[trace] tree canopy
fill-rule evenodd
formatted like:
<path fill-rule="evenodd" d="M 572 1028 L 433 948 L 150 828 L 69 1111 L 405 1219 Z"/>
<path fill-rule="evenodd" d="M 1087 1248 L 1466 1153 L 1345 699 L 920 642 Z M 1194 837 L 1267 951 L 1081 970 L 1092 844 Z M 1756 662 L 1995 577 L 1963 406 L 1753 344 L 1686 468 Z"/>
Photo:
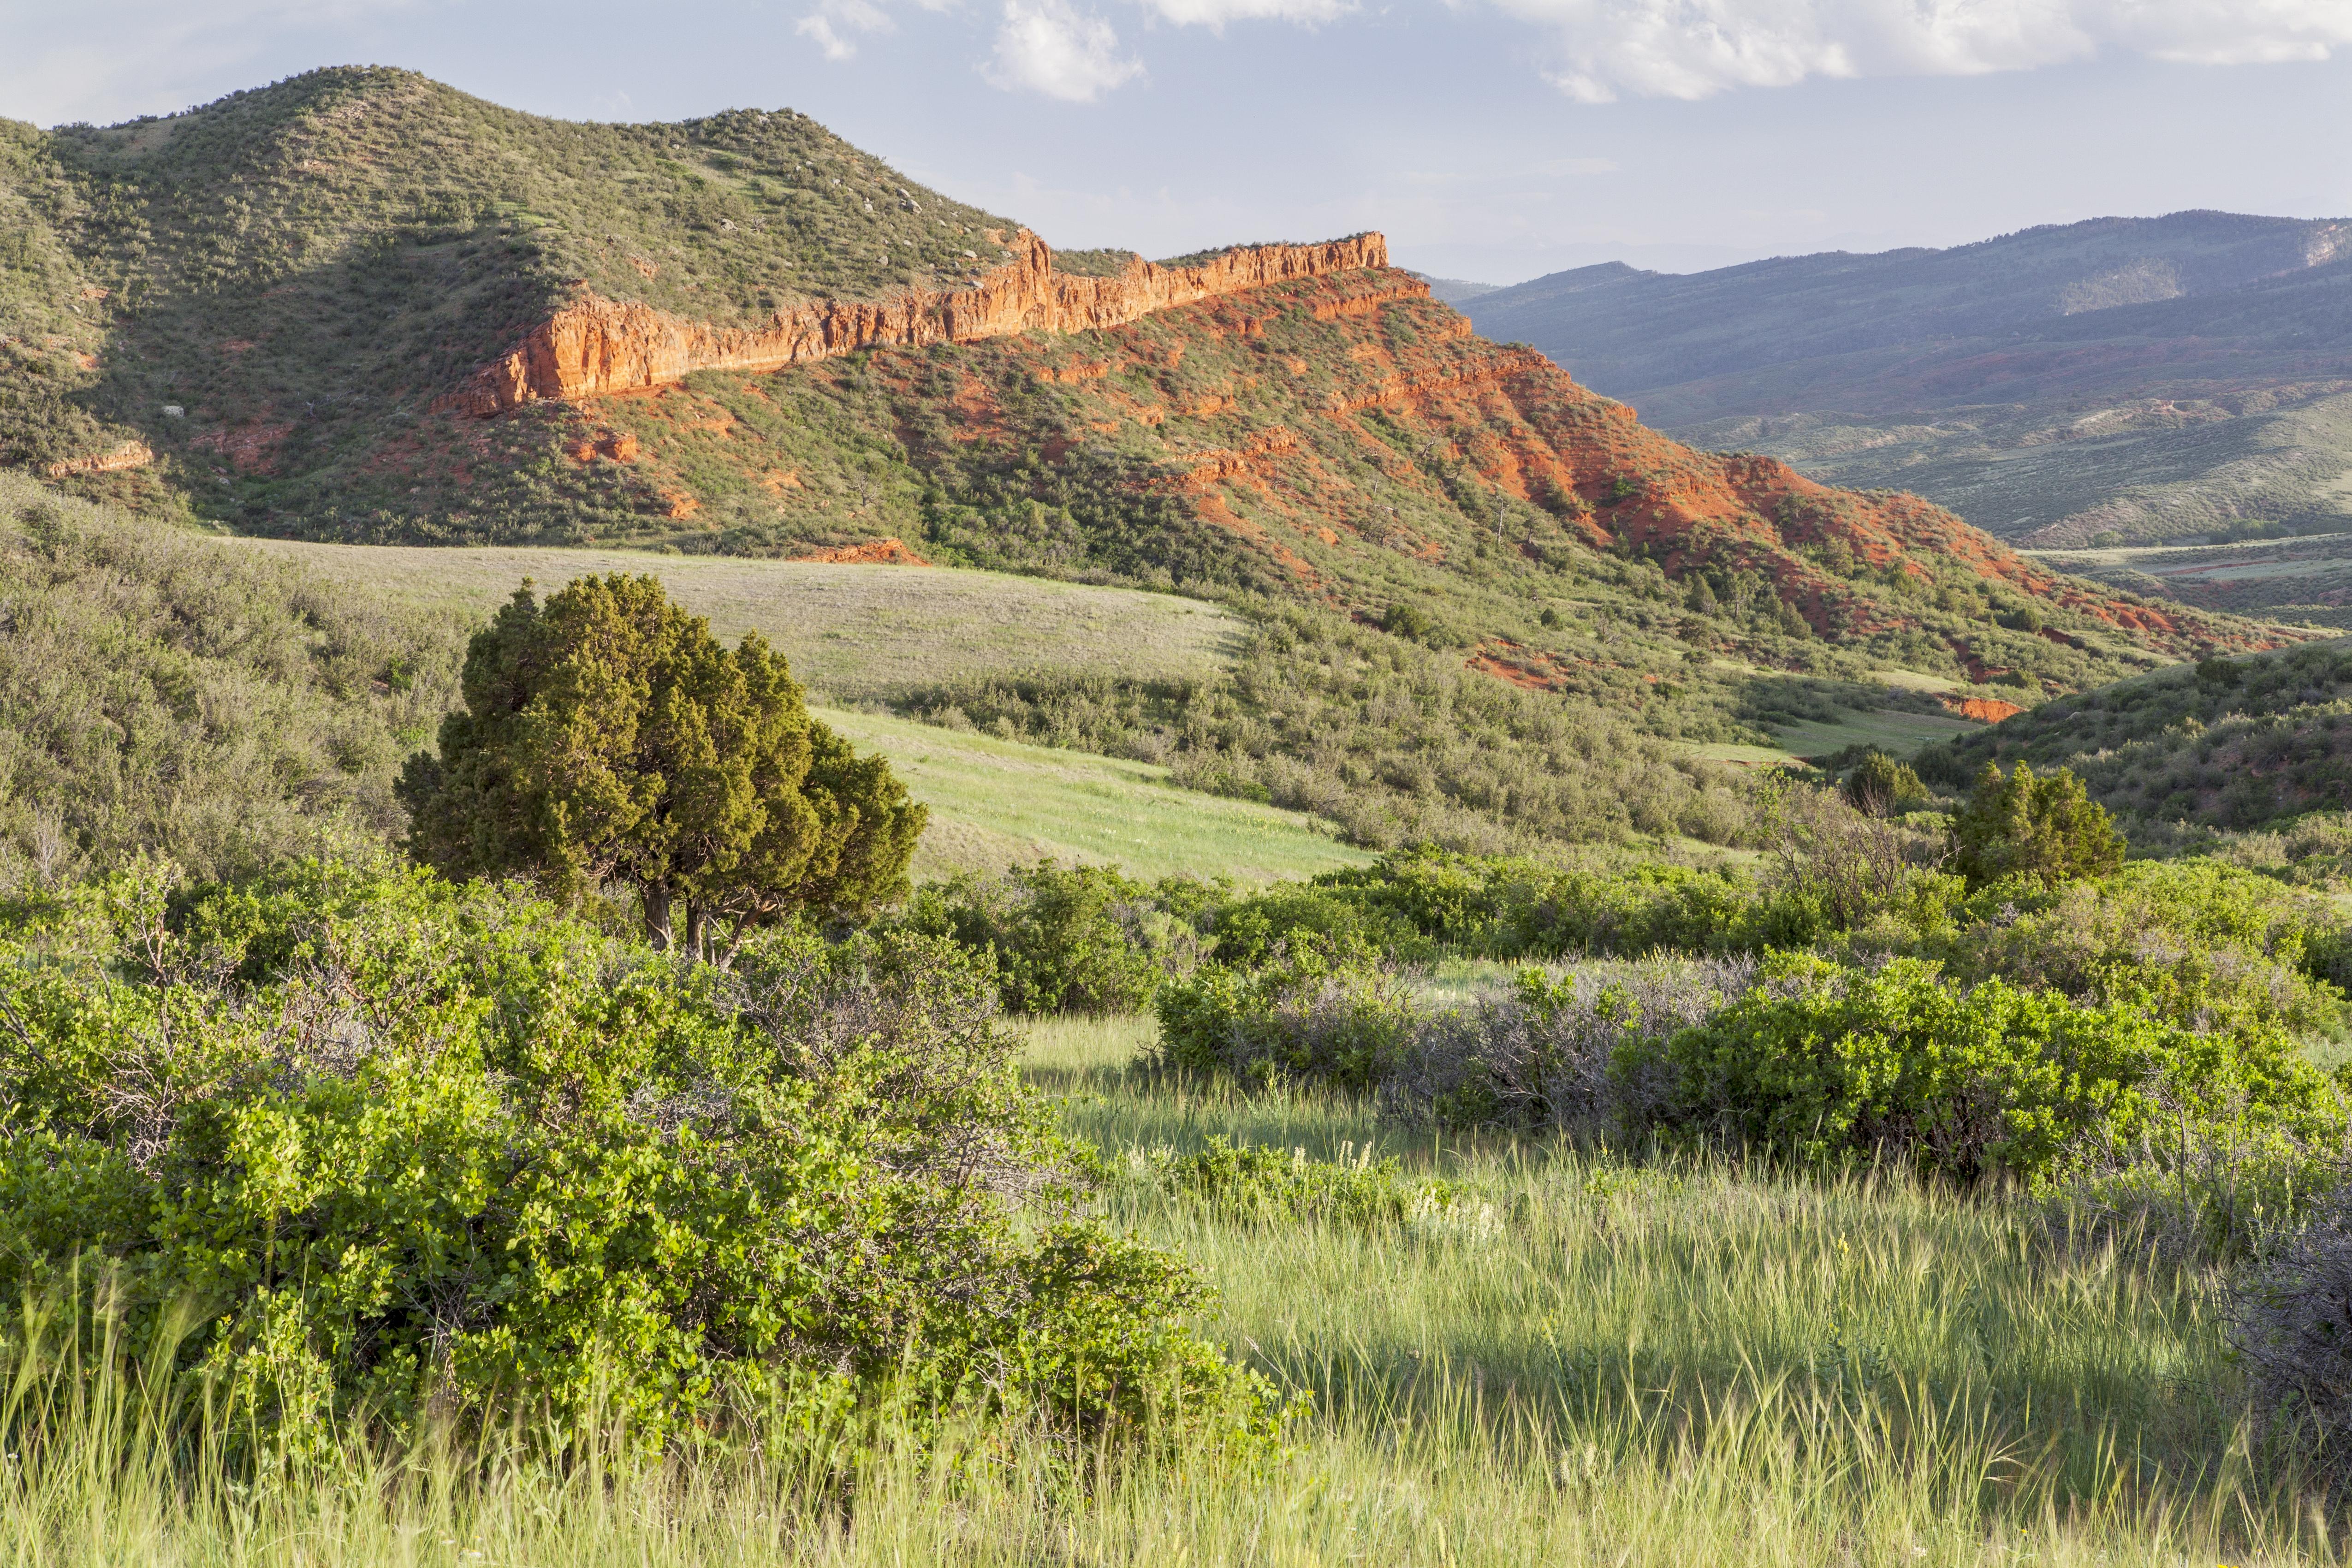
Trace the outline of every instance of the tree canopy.
<path fill-rule="evenodd" d="M 2081 781 L 2067 768 L 2037 777 L 2022 761 L 2005 778 L 1996 763 L 1987 763 L 1971 795 L 1952 822 L 1953 867 L 1973 888 L 2013 878 L 2033 878 L 2054 884 L 2108 875 L 2122 866 L 2126 841 L 2104 807 L 2090 800 Z"/>
<path fill-rule="evenodd" d="M 463 708 L 443 721 L 437 753 L 411 757 L 398 787 L 412 813 L 411 852 L 450 877 L 522 875 L 574 901 L 614 882 L 635 890 L 649 940 L 709 957 L 724 927 L 727 942 L 796 910 L 857 915 L 905 893 L 908 862 L 927 817 L 879 757 L 862 758 L 810 713 L 784 660 L 754 634 L 730 652 L 700 619 L 670 604 L 656 578 L 618 574 L 578 579 L 541 604 L 527 583 L 470 645 L 462 677 Z"/>

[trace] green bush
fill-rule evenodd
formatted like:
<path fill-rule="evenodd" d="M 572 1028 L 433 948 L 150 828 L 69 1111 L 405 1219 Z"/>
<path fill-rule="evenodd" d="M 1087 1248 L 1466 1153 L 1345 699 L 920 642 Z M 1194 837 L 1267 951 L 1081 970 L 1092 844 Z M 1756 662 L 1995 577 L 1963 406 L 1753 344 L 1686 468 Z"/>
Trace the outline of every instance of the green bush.
<path fill-rule="evenodd" d="M 1253 1441 L 1268 1429 L 1264 1390 L 1183 1326 L 1202 1292 L 1177 1260 L 1066 1218 L 1065 1162 L 1047 1114 L 1019 1081 L 987 978 L 946 944 L 905 933 L 835 947 L 790 930 L 756 939 L 730 973 L 611 941 L 513 889 L 452 889 L 425 873 L 385 879 L 315 867 L 246 891 L 181 891 L 152 867 L 12 922 L 0 951 L 0 1310 L 82 1282 L 143 1352 L 174 1351 L 265 1447 L 299 1452 L 362 1415 L 409 1433 L 425 1422 L 549 1418 L 559 1434 L 614 1419 L 647 1446 L 778 1401 L 898 1385 L 928 1407 L 1003 1408 L 1106 1432 L 1163 1414 Z M 166 1332 L 174 1312 L 194 1314 L 184 1340 Z"/>
<path fill-rule="evenodd" d="M 2095 1005 L 2126 1004 L 2201 1033 L 2278 1027 L 2298 1035 L 2339 1035 L 2347 1023 L 2336 959 L 2343 945 L 2343 921 L 2328 905 L 2260 876 L 2208 859 L 2172 863 L 2134 862 L 2105 880 L 2046 890 L 1997 888 L 1978 893 L 1963 910 L 1964 922 L 1939 939 L 1916 943 L 1912 952 L 1940 960 L 1948 976 L 1964 984 L 1997 978 Z"/>
<path fill-rule="evenodd" d="M 2081 781 L 2066 767 L 2040 778 L 2021 761 L 2005 778 L 1996 763 L 1987 762 L 1969 799 L 1954 816 L 1950 830 L 1953 868 L 1974 888 L 2011 879 L 2056 883 L 2109 875 L 2122 864 L 2126 843 L 2105 808 L 2090 800 Z"/>
<path fill-rule="evenodd" d="M 1263 966 L 1247 971 L 1223 964 L 1205 965 L 1191 977 L 1162 985 L 1155 1004 L 1160 1029 L 1159 1065 L 1197 1071 L 1228 1071 L 1249 1082 L 1298 1077 L 1359 1089 L 1374 1088 L 1394 1074 L 1414 1033 L 1419 1017 L 1406 986 L 1365 952 L 1336 943 L 1304 940 L 1279 947 Z"/>
<path fill-rule="evenodd" d="M 1919 808 L 1927 803 L 1927 793 L 1915 769 L 1872 747 L 1842 781 L 1841 788 L 1845 799 L 1857 809 L 1877 816 L 1887 816 Z"/>
<path fill-rule="evenodd" d="M 1217 889 L 1185 879 L 1168 879 L 1155 889 L 1126 877 L 1111 867 L 1059 867 L 1051 859 L 990 878 L 967 875 L 919 889 L 895 922 L 915 931 L 947 939 L 993 962 L 1003 1005 L 1013 1012 L 1101 1014 L 1137 1011 L 1147 1005 L 1165 975 L 1191 972 L 1205 944 L 1192 924 Z"/>
<path fill-rule="evenodd" d="M 437 754 L 418 752 L 405 763 L 398 793 L 415 816 L 410 844 L 419 859 L 453 877 L 528 875 L 554 895 L 577 900 L 605 883 L 633 889 L 648 941 L 702 958 L 733 951 L 752 931 L 801 913 L 865 915 L 908 891 L 907 868 L 927 817 L 878 755 L 862 758 L 808 711 L 785 663 L 754 633 L 730 653 L 710 633 L 707 621 L 671 605 L 658 578 L 618 574 L 578 578 L 540 604 L 527 582 L 469 645 L 463 674 L 464 708 L 442 721 Z"/>
<path fill-rule="evenodd" d="M 1874 973 L 1839 967 L 1810 955 L 1785 955 L 1769 963 L 1764 982 L 1714 1016 L 1660 1046 L 1638 1046 L 1621 1056 L 1621 1071 L 1664 1062 L 1675 1085 L 1663 1124 L 1686 1136 L 1726 1137 L 1807 1163 L 1832 1163 L 1899 1152 L 1923 1170 L 1969 1182 L 1999 1174 L 2037 1184 L 2110 1153 L 2170 1117 L 2315 1132 L 2342 1119 L 2335 1089 L 2275 1027 L 2201 1036 L 2123 1004 L 2090 1007 L 1993 979 L 1967 989 L 1938 979 L 1932 964 L 1896 959 Z"/>

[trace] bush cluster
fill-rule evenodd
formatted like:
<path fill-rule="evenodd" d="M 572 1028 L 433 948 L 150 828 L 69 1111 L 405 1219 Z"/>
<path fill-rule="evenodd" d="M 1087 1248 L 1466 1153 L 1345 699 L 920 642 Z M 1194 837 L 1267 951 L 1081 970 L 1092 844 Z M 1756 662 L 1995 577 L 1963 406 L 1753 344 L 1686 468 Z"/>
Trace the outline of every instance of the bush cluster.
<path fill-rule="evenodd" d="M 830 945 L 803 931 L 764 934 L 726 972 L 606 938 L 516 891 L 311 868 L 240 889 L 184 888 L 152 866 L 12 918 L 0 952 L 0 1309 L 81 1288 L 136 1347 L 200 1374 L 259 1447 L 296 1456 L 363 1415 L 398 1432 L 530 1417 L 562 1432 L 615 1420 L 646 1446 L 725 1426 L 730 1415 L 898 1386 L 926 1409 L 998 1408 L 1102 1433 L 1173 1420 L 1251 1442 L 1269 1429 L 1265 1391 L 1185 1326 L 1202 1289 L 1180 1261 L 1073 1218 L 1070 1165 L 1043 1109 L 1019 1083 L 989 979 L 945 943 L 906 933 Z"/>
<path fill-rule="evenodd" d="M 1019 1014 L 1069 1013 L 1097 1015 L 1142 1010 L 1167 974 L 1190 973 L 1207 945 L 1194 921 L 1222 891 L 1218 887 L 1176 877 L 1149 887 L 1108 867 L 1062 867 L 1049 859 L 992 877 L 967 874 L 919 888 L 889 923 L 908 931 L 949 941 L 992 966 L 1004 1007 Z"/>

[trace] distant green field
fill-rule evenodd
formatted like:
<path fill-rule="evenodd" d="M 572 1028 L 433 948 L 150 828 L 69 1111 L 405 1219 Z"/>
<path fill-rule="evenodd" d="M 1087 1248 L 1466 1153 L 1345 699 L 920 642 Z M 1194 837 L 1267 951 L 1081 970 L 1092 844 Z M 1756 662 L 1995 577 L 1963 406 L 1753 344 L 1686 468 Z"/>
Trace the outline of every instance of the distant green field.
<path fill-rule="evenodd" d="M 1792 755 L 1819 756 L 1858 744 L 1874 745 L 1895 755 L 1906 755 L 1923 746 L 1983 728 L 1980 724 L 1955 718 L 1886 709 L 1848 713 L 1836 723 L 1807 721 L 1775 729 L 1775 737 Z"/>
<path fill-rule="evenodd" d="M 1146 879 L 1178 873 L 1262 882 L 1370 862 L 1371 854 L 1339 843 L 1309 816 L 1165 784 L 1166 770 L 1144 763 L 1023 744 L 868 713 L 824 710 L 823 720 L 860 747 L 880 752 L 933 815 L 917 854 L 918 879 L 1002 867 L 1050 856 L 1065 862 L 1113 863 Z"/>
<path fill-rule="evenodd" d="M 628 551 L 511 547 L 457 548 L 344 545 L 236 538 L 224 544 L 293 558 L 322 574 L 406 603 L 483 620 L 528 576 L 548 591 L 584 574 L 649 573 L 660 578 L 673 599 L 710 620 L 714 632 L 730 644 L 755 630 L 788 658 L 795 673 L 813 691 L 843 702 L 886 699 L 917 687 L 968 674 L 1087 671 L 1143 679 L 1190 679 L 1215 674 L 1242 627 L 1240 618 L 1221 606 L 1171 595 L 969 570 L 688 556 Z"/>

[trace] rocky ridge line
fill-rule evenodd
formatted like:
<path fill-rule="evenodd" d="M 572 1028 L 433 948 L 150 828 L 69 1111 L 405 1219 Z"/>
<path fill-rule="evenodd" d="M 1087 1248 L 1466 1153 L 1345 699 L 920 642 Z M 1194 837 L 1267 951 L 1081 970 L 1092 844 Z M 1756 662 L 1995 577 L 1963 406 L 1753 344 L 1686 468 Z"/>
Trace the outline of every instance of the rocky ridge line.
<path fill-rule="evenodd" d="M 843 355 L 867 347 L 967 342 L 1033 331 L 1077 331 L 1125 325 L 1149 313 L 1260 286 L 1388 265 L 1384 237 L 1371 232 L 1318 244 L 1235 247 L 1197 266 L 1161 266 L 1139 260 L 1113 278 L 1055 273 L 1047 244 L 1024 228 L 1014 237 L 1014 260 L 990 271 L 971 287 L 946 290 L 913 289 L 884 301 L 812 300 L 780 311 L 761 327 L 726 328 L 688 320 L 645 305 L 611 300 L 585 289 L 499 360 L 479 370 L 452 399 L 457 408 L 486 417 L 539 399 L 573 400 L 654 387 L 703 370 L 759 372 Z"/>

